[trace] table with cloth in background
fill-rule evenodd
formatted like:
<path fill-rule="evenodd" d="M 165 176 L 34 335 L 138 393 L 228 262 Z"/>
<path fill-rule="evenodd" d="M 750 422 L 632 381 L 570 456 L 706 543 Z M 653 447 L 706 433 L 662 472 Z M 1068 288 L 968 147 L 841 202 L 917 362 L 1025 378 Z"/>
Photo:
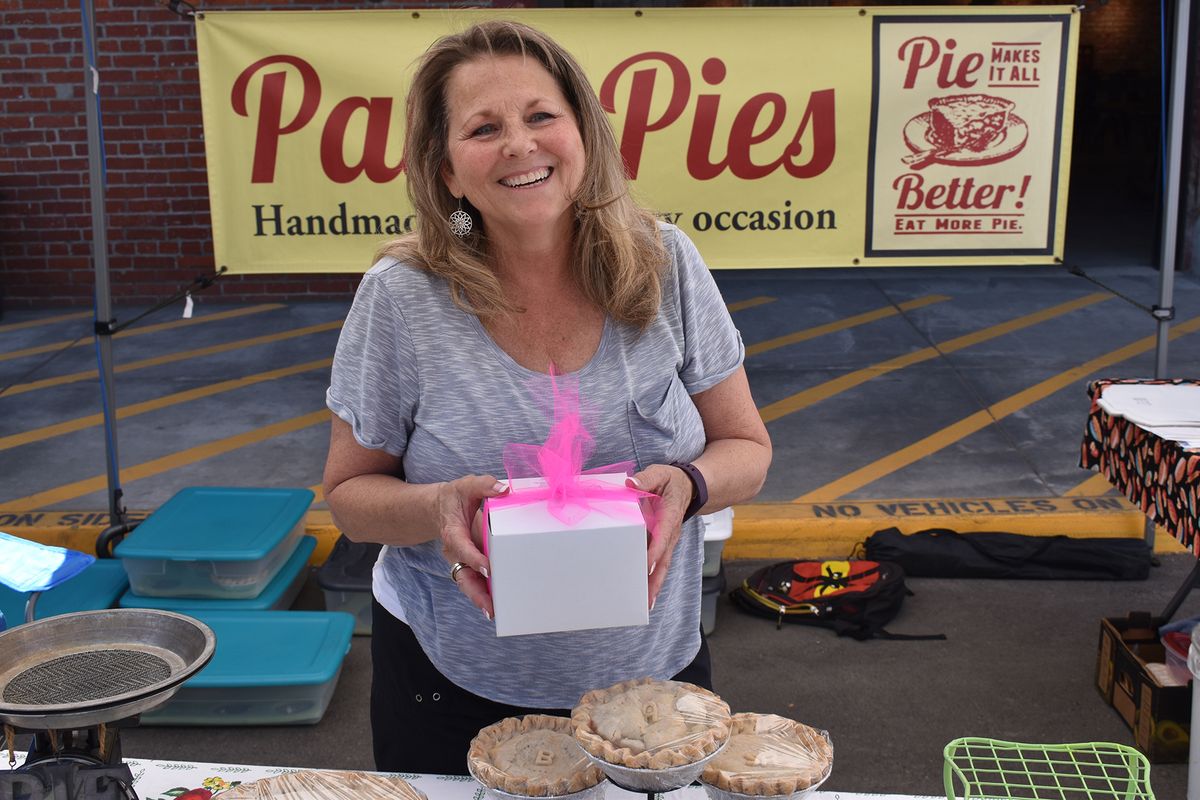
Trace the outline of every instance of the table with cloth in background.
<path fill-rule="evenodd" d="M 1149 380 L 1096 380 L 1087 387 L 1091 403 L 1082 446 L 1080 466 L 1096 469 L 1144 513 L 1150 521 L 1167 531 L 1194 555 L 1200 557 L 1200 432 L 1200 402 L 1186 409 L 1186 418 L 1171 421 L 1177 432 L 1197 425 L 1197 436 L 1184 442 L 1161 436 L 1122 416 L 1110 413 L 1099 402 L 1107 388 L 1120 385 L 1165 386 L 1200 386 L 1199 380 L 1173 379 Z M 1200 800 L 1200 735 L 1190 737 L 1188 784 L 1188 800 Z M 1192 588 L 1200 585 L 1200 564 L 1200 559 L 1161 614 L 1162 620 L 1171 620 Z M 1200 692 L 1192 691 L 1191 732 L 1200 733 Z M 1189 666 L 1195 675 L 1199 656 L 1193 643 L 1189 657 Z"/>
<path fill-rule="evenodd" d="M 1179 442 L 1162 438 L 1126 418 L 1111 414 L 1100 405 L 1099 401 L 1106 387 L 1117 385 L 1185 385 L 1200 386 L 1197 380 L 1128 380 L 1096 380 L 1089 385 L 1088 392 L 1091 402 L 1082 448 L 1080 466 L 1099 471 L 1152 521 L 1166 530 L 1193 553 L 1199 555 L 1200 511 L 1200 447 L 1186 447 Z M 1200 405 L 1195 410 L 1195 425 L 1200 426 Z"/>

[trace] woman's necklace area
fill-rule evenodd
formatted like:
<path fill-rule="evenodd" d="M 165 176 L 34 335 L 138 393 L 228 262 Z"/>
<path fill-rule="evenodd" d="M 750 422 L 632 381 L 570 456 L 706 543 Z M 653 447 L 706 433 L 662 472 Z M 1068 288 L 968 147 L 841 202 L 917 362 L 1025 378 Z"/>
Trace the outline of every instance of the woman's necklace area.
<path fill-rule="evenodd" d="M 567 373 L 578 371 L 589 363 L 599 348 L 604 328 L 604 315 L 589 304 L 573 303 L 565 300 L 561 302 L 540 301 L 536 304 L 528 304 L 523 311 L 495 318 L 483 324 L 498 346 L 520 365 L 533 371 L 547 373 L 552 363 L 556 372 Z"/>

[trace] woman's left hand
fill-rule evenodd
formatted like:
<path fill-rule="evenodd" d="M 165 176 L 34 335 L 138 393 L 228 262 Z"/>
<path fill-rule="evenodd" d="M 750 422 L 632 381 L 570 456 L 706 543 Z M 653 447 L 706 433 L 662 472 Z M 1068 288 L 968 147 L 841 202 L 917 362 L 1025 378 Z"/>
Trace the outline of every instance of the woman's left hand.
<path fill-rule="evenodd" d="M 650 466 L 629 478 L 629 485 L 658 496 L 658 501 L 652 502 L 654 514 L 648 516 L 649 539 L 647 557 L 649 607 L 653 608 L 658 594 L 665 580 L 676 544 L 680 536 L 683 517 L 692 498 L 692 481 L 680 468 L 661 464 Z"/>

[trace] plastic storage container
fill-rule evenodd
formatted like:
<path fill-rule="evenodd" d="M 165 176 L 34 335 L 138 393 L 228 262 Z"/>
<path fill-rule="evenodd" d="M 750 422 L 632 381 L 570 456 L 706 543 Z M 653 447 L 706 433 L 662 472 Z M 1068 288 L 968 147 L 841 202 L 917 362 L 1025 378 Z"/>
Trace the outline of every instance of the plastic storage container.
<path fill-rule="evenodd" d="M 316 537 L 302 536 L 298 545 L 286 562 L 257 597 L 246 599 L 182 598 L 170 597 L 148 597 L 128 591 L 118 600 L 121 608 L 148 608 L 180 612 L 187 614 L 194 610 L 223 611 L 260 611 L 289 609 L 302 588 L 309 574 L 308 562 L 317 544 Z"/>
<path fill-rule="evenodd" d="M 732 526 L 734 513 L 732 508 L 727 508 L 713 514 L 701 516 L 704 526 L 704 561 L 702 569 L 702 577 L 715 577 L 720 570 L 722 554 L 725 543 L 732 535 Z"/>
<path fill-rule="evenodd" d="M 40 595 L 35 606 L 35 619 L 41 619 L 71 612 L 107 609 L 113 607 L 130 584 L 120 561 L 113 559 L 102 559 L 96 561 L 74 577 Z M 0 612 L 6 617 L 8 629 L 24 623 L 25 607 L 29 594 L 15 591 L 0 583 Z"/>
<path fill-rule="evenodd" d="M 231 488 L 193 487 L 180 491 L 142 523 L 115 549 L 115 555 L 123 560 L 134 594 L 152 597 L 182 597 L 228 599 L 256 598 L 297 548 L 303 528 L 303 517 L 315 495 L 308 489 Z"/>
<path fill-rule="evenodd" d="M 324 593 L 326 611 L 344 611 L 356 617 L 355 634 L 370 635 L 372 620 L 371 600 L 372 596 L 372 570 L 382 546 L 378 544 L 352 542 L 343 535 L 336 541 L 333 549 L 326 561 L 317 571 L 316 578 Z"/>
<path fill-rule="evenodd" d="M 1171 674 L 1176 678 L 1180 685 L 1185 685 L 1193 679 L 1188 667 L 1188 653 L 1190 638 L 1188 633 L 1173 631 L 1162 634 L 1161 639 L 1164 648 L 1166 665 Z"/>
<path fill-rule="evenodd" d="M 188 614 L 210 626 L 218 644 L 213 659 L 203 670 L 183 684 L 178 693 L 163 706 L 141 715 L 142 725 L 299 725 L 316 723 L 322 718 L 333 694 L 352 636 L 355 619 L 346 613 L 305 611 L 221 612 L 196 611 Z"/>
<path fill-rule="evenodd" d="M 712 634 L 715 629 L 716 617 L 716 609 L 719 598 L 726 588 L 726 579 L 723 567 L 718 562 L 718 573 L 714 576 L 702 578 L 702 596 L 701 619 L 702 629 L 706 635 Z"/>

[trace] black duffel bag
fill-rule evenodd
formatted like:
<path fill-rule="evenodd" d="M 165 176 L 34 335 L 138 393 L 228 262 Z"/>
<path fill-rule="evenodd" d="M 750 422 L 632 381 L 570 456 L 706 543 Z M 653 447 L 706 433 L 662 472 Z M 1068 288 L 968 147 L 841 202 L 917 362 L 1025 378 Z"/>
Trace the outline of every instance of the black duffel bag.
<path fill-rule="evenodd" d="M 875 532 L 864 543 L 864 557 L 872 560 L 898 563 L 909 577 L 940 577 L 1034 579 L 1143 580 L 1148 577 L 1152 556 L 1151 548 L 1140 538 L 1073 538 L 1065 536 L 1031 536 L 1005 532 L 960 533 L 949 529 L 929 529 L 906 535 L 893 527 Z"/>

